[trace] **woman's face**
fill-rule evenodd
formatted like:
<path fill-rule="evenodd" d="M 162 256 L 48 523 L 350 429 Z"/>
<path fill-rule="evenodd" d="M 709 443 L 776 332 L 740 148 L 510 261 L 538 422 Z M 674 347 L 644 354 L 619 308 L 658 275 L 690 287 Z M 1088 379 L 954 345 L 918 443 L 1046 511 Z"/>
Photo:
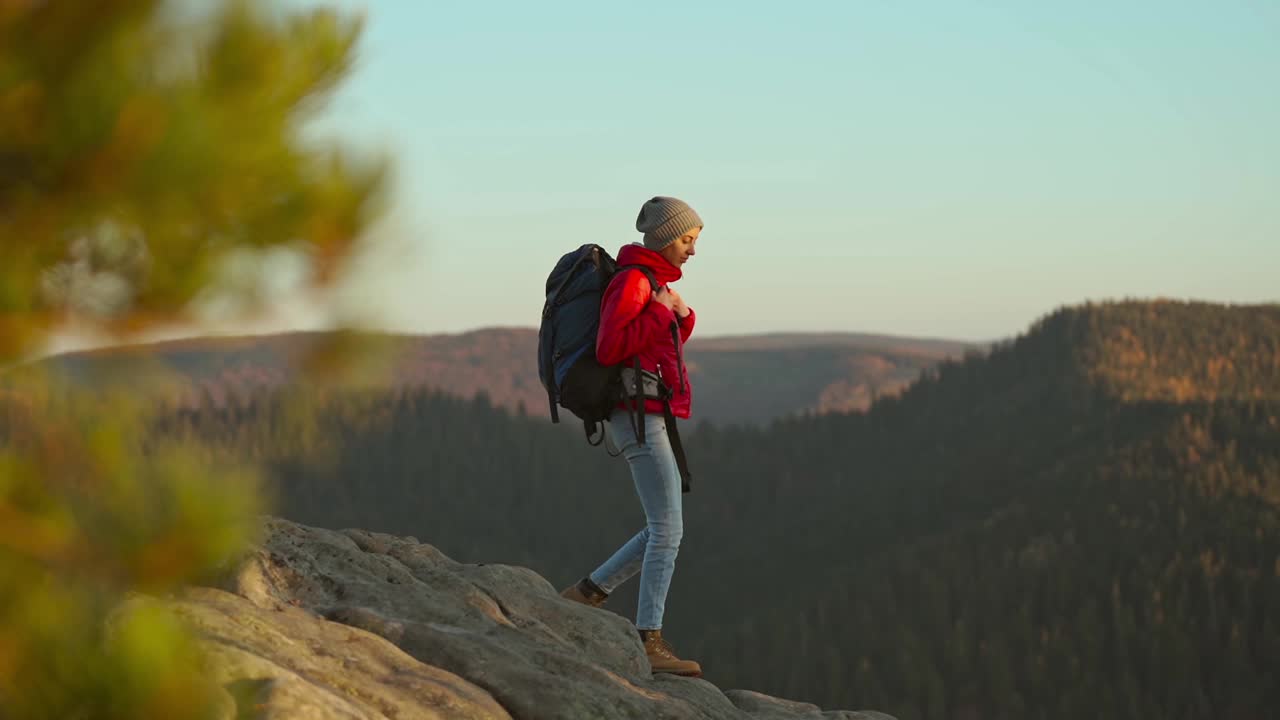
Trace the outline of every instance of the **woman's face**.
<path fill-rule="evenodd" d="M 672 243 L 661 250 L 660 254 L 674 266 L 680 268 L 691 257 L 695 255 L 695 245 L 702 228 L 698 227 L 686 232 Z"/>

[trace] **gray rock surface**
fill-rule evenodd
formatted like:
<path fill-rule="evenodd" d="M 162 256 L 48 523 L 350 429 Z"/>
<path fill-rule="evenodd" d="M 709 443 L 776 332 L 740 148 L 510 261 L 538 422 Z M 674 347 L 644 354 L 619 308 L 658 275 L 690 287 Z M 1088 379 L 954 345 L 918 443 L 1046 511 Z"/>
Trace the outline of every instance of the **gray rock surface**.
<path fill-rule="evenodd" d="M 630 622 L 612 613 L 568 602 L 544 579 L 528 569 L 513 566 L 460 564 L 417 540 L 358 530 L 331 531 L 266 517 L 265 540 L 219 588 L 192 588 L 171 602 L 179 614 L 191 621 L 211 654 L 217 678 L 241 704 L 252 703 L 253 716 L 264 718 L 382 718 L 405 720 L 412 718 L 631 719 L 779 720 L 797 718 L 893 720 L 881 713 L 834 711 L 742 690 L 724 692 L 705 680 L 651 674 L 639 639 Z"/>

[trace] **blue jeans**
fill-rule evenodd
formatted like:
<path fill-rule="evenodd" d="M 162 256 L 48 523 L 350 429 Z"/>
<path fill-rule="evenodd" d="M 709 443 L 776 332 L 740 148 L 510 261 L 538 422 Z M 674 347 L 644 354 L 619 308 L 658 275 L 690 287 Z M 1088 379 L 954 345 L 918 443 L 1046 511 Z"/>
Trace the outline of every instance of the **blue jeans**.
<path fill-rule="evenodd" d="M 639 571 L 640 583 L 636 627 L 645 630 L 661 629 L 665 603 L 683 533 L 681 479 L 662 415 L 645 415 L 645 446 L 639 447 L 627 410 L 615 410 L 607 426 L 610 441 L 627 459 L 638 495 L 648 524 L 589 576 L 592 582 L 609 594 Z"/>

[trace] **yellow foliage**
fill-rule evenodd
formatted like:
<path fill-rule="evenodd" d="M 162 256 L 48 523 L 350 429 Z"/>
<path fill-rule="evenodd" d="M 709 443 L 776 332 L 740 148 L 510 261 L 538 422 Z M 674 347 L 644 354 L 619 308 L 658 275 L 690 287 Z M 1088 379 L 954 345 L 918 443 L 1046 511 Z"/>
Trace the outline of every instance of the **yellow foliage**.
<path fill-rule="evenodd" d="M 230 697 L 207 679 L 196 644 L 175 618 L 137 592 L 158 596 L 226 570 L 252 540 L 263 505 L 255 468 L 212 464 L 206 452 L 148 439 L 148 410 L 133 399 L 147 394 L 73 390 L 25 368 L 19 376 L 10 366 L 40 348 L 49 331 L 74 314 L 122 337 L 159 323 L 185 320 L 192 300 L 209 285 L 222 258 L 245 247 L 309 246 L 313 285 L 331 282 L 378 207 L 385 167 L 304 143 L 298 130 L 349 69 L 361 23 L 326 10 L 275 12 L 245 0 L 214 3 L 208 20 L 178 25 L 178 8 L 156 0 L 115 0 L 99 3 L 0 1 L 0 266 L 0 369 L 0 428 L 0 714 L 7 720 L 58 718 L 213 718 Z"/>

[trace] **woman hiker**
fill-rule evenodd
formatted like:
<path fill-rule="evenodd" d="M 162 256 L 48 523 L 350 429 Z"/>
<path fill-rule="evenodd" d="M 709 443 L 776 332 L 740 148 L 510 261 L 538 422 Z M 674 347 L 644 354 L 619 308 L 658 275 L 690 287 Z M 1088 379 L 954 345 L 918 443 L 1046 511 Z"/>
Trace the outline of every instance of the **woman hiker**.
<path fill-rule="evenodd" d="M 653 671 L 694 677 L 702 675 L 699 663 L 679 658 L 661 634 L 664 608 L 683 531 L 681 474 L 667 429 L 663 401 L 645 397 L 643 416 L 643 443 L 637 440 L 638 428 L 633 422 L 635 383 L 631 364 L 637 356 L 645 376 L 655 373 L 670 392 L 670 411 L 676 418 L 690 418 L 691 394 L 681 349 L 694 328 L 695 314 L 669 284 L 682 278 L 682 267 L 693 255 L 704 222 L 688 204 L 676 198 L 659 196 L 644 202 L 635 224 L 644 241 L 622 247 L 617 258 L 619 269 L 604 293 L 596 348 L 597 360 L 603 365 L 624 364 L 624 384 L 632 394 L 614 409 L 607 426 L 608 440 L 626 456 L 647 525 L 593 572 L 560 594 L 570 600 L 598 607 L 624 582 L 637 573 L 641 574 L 636 625 Z M 653 288 L 643 272 L 621 268 L 626 265 L 642 265 L 650 270 L 660 287 Z"/>

